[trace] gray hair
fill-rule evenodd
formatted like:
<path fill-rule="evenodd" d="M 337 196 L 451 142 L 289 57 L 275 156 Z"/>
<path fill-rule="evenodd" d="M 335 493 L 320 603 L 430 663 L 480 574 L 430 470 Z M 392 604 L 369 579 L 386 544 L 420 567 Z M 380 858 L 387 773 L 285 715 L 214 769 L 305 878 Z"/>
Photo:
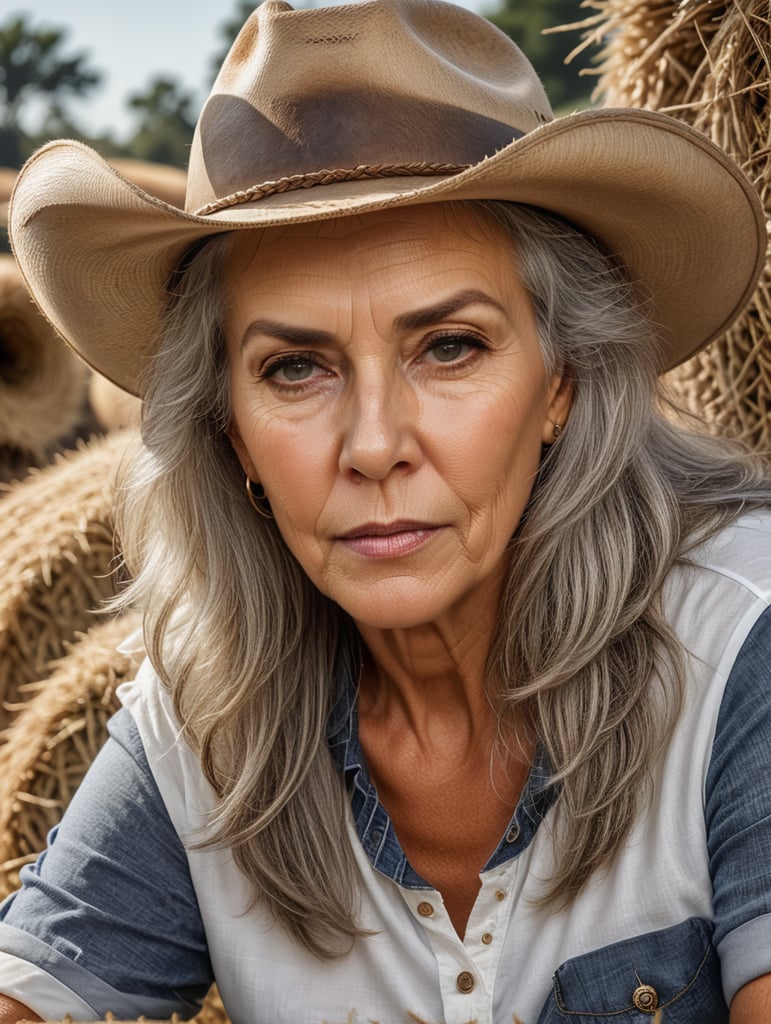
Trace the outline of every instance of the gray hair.
<path fill-rule="evenodd" d="M 503 725 L 510 717 L 527 737 L 544 745 L 561 792 L 556 806 L 562 840 L 543 903 L 566 903 L 617 852 L 645 798 L 651 765 L 669 735 L 682 699 L 683 657 L 660 609 L 661 586 L 670 569 L 695 541 L 746 509 L 771 501 L 771 485 L 757 461 L 713 439 L 686 432 L 666 419 L 658 389 L 656 336 L 644 306 L 620 267 L 594 241 L 555 217 L 526 207 L 486 201 L 466 205 L 497 221 L 510 237 L 522 283 L 532 297 L 546 365 L 571 375 L 575 390 L 568 426 L 546 453 L 528 507 L 511 544 L 511 568 L 488 665 L 488 688 Z M 345 841 L 346 798 L 326 743 L 326 722 L 336 695 L 335 669 L 341 649 L 358 650 L 358 637 L 347 615 L 314 588 L 270 521 L 256 516 L 246 500 L 243 474 L 225 432 L 230 420 L 228 370 L 224 347 L 222 267 L 232 236 L 226 234 L 190 255 L 172 282 L 166 330 L 145 391 L 141 447 L 122 479 L 118 526 L 126 561 L 135 578 L 120 600 L 144 609 L 148 650 L 220 803 L 213 830 L 283 926 L 319 957 L 338 956 L 358 934 L 354 855 Z"/>

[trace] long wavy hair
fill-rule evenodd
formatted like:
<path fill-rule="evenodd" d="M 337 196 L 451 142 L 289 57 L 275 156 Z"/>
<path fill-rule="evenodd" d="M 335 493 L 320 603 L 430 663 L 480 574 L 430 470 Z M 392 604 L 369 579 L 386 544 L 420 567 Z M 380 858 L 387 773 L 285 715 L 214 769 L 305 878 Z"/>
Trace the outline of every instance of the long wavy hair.
<path fill-rule="evenodd" d="M 771 484 L 762 461 L 732 446 L 673 424 L 659 394 L 656 336 L 638 289 L 596 242 L 554 216 L 524 206 L 486 201 L 465 204 L 507 231 L 522 282 L 532 298 L 547 371 L 559 368 L 572 378 L 575 391 L 568 423 L 558 441 L 547 450 L 524 518 L 510 545 L 511 566 L 488 664 L 488 689 L 502 724 L 515 720 L 545 748 L 559 789 L 557 867 L 543 894 L 544 906 L 567 904 L 594 872 L 610 862 L 645 803 L 652 766 L 676 721 L 684 684 L 683 657 L 660 609 L 661 586 L 673 565 L 693 544 L 745 510 L 771 502 Z M 231 237 L 225 234 L 189 254 L 171 282 L 165 332 L 144 392 L 141 446 L 123 474 L 117 525 L 132 582 L 120 600 L 144 609 L 147 649 L 219 802 L 212 835 L 229 848 L 259 897 L 297 940 L 321 958 L 341 955 L 357 935 L 357 884 L 352 851 L 346 841 L 346 798 L 326 742 L 327 717 L 337 694 L 336 670 L 342 650 L 360 656 L 358 635 L 346 614 L 314 588 L 270 521 L 257 516 L 246 500 L 243 474 L 226 434 L 231 415 L 223 327 L 224 291 L 221 275 Z"/>

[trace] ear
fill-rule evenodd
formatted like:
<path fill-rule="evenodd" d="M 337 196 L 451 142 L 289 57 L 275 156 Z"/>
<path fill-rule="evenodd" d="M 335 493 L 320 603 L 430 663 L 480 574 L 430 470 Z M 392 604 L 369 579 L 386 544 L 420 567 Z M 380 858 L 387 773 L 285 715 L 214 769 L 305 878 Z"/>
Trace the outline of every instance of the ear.
<path fill-rule="evenodd" d="M 554 443 L 567 422 L 574 392 L 573 380 L 565 374 L 554 374 L 549 387 L 546 417 L 544 421 L 542 436 L 543 443 L 549 445 Z M 559 428 L 555 432 L 555 427 Z"/>
<path fill-rule="evenodd" d="M 235 421 L 232 418 L 226 430 L 226 432 L 235 453 L 246 475 L 255 483 L 259 483 L 259 479 L 257 473 L 256 468 L 251 458 Z"/>

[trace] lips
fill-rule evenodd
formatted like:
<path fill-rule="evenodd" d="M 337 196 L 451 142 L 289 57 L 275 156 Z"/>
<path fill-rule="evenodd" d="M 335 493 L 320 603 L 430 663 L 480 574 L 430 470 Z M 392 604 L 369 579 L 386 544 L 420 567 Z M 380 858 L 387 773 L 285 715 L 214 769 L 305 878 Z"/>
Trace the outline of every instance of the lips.
<path fill-rule="evenodd" d="M 437 529 L 433 524 L 409 520 L 400 520 L 389 524 L 377 523 L 368 523 L 342 534 L 339 539 L 344 540 L 366 537 L 386 537 L 402 533 Z"/>
<path fill-rule="evenodd" d="M 365 558 L 378 559 L 398 558 L 416 551 L 429 542 L 442 528 L 433 524 L 408 520 L 402 520 L 386 524 L 382 523 L 367 523 L 348 531 L 339 537 L 339 541 L 348 549 Z"/>

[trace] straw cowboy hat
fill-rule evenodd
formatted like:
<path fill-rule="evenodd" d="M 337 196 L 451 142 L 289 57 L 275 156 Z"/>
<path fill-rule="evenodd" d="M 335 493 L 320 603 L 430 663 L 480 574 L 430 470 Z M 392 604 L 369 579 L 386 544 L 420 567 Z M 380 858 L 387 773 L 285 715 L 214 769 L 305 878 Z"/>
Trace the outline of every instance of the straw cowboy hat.
<path fill-rule="evenodd" d="M 767 237 L 763 212 L 751 185 L 723 152 L 694 130 L 664 115 L 644 110 L 588 110 L 555 120 L 535 72 L 516 45 L 478 14 L 435 0 L 372 0 L 347 6 L 294 11 L 284 0 L 268 0 L 249 18 L 232 47 L 201 114 L 192 147 L 185 210 L 161 202 L 129 183 L 88 147 L 65 140 L 48 144 L 22 170 L 11 202 L 10 234 L 22 271 L 45 316 L 86 361 L 123 388 L 135 392 L 159 338 L 165 282 L 188 248 L 217 233 L 442 201 L 487 198 L 525 203 L 551 210 L 597 238 L 627 266 L 643 297 L 652 296 L 654 317 L 661 329 L 661 369 L 677 365 L 731 324 L 749 298 L 764 261 Z"/>

